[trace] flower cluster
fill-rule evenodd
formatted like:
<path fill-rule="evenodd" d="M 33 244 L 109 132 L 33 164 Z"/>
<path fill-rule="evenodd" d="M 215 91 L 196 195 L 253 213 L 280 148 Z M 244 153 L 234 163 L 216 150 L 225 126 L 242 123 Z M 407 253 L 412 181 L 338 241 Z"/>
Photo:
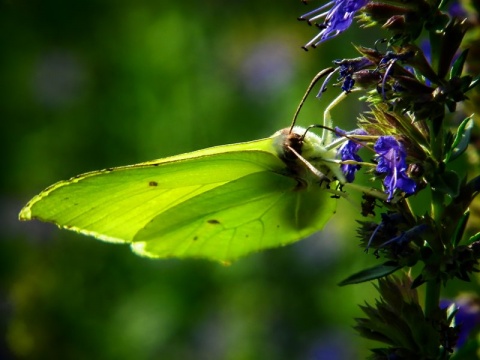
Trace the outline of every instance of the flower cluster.
<path fill-rule="evenodd" d="M 440 309 L 446 309 L 451 308 L 454 316 L 456 334 L 457 336 L 455 343 L 456 348 L 460 348 L 468 342 L 469 338 L 473 338 L 476 332 L 480 331 L 480 298 L 473 294 L 463 294 L 453 301 L 446 299 L 442 299 L 440 303 Z"/>
<path fill-rule="evenodd" d="M 372 182 L 368 186 L 353 184 L 350 188 L 363 189 L 362 215 L 369 219 L 359 222 L 358 234 L 365 252 L 372 248 L 377 261 L 383 262 L 353 275 L 342 281 L 341 285 L 377 280 L 381 300 L 374 306 L 361 306 L 367 317 L 357 320 L 357 329 L 361 335 L 385 343 L 386 347 L 373 350 L 372 359 L 448 359 L 459 354 L 460 358 L 470 358 L 464 343 L 473 342 L 478 349 L 480 342 L 463 333 L 474 329 L 463 317 L 462 307 L 440 307 L 441 290 L 447 283 L 454 280 L 471 281 L 473 274 L 479 271 L 480 250 L 479 215 L 469 210 L 480 191 L 478 155 L 467 156 L 471 151 L 477 118 L 472 112 L 480 113 L 480 96 L 475 93 L 480 77 L 473 75 L 480 70 L 475 56 L 470 55 L 480 43 L 473 35 L 469 37 L 469 29 L 480 25 L 467 21 L 468 14 L 456 1 L 405 0 L 371 1 L 335 0 L 299 17 L 321 29 L 303 48 L 313 48 L 347 30 L 356 16 L 362 27 L 380 26 L 388 34 L 371 46 L 355 45 L 357 56 L 350 59 L 331 59 L 336 68 L 323 81 L 318 97 L 322 95 L 332 81 L 347 95 L 359 90 L 370 110 L 360 115 L 353 131 L 334 129 L 337 135 L 345 140 L 337 147 L 337 156 L 347 184 L 357 182 L 356 175 L 364 167 Z M 415 277 L 392 278 L 390 274 L 409 269 L 415 265 L 421 270 Z M 414 289 L 425 285 L 425 302 L 422 307 Z M 453 165 L 463 160 L 463 171 Z M 359 154 L 360 150 L 371 153 L 368 157 Z M 470 97 L 476 98 L 476 102 L 465 103 Z M 380 209 L 379 220 L 373 218 Z M 426 32 L 428 40 L 420 38 Z M 475 322 L 479 323 L 478 310 Z M 381 191 L 371 189 L 380 186 Z"/>
<path fill-rule="evenodd" d="M 320 30 L 319 34 L 303 47 L 306 51 L 309 46 L 315 47 L 324 41 L 336 36 L 349 28 L 352 23 L 355 13 L 366 4 L 368 0 L 334 0 L 300 17 L 299 20 L 306 20 L 310 25 L 315 24 Z M 328 12 L 323 12 L 326 8 L 331 8 Z M 323 22 L 317 23 L 318 19 L 323 19 Z"/>
<path fill-rule="evenodd" d="M 394 136 L 383 136 L 378 139 L 374 146 L 374 149 L 378 155 L 378 164 L 376 169 L 378 173 L 385 173 L 384 184 L 386 191 L 389 195 L 388 200 L 391 200 L 396 189 L 400 190 L 407 194 L 413 194 L 416 189 L 416 183 L 406 175 L 407 166 L 406 161 L 406 152 L 401 143 L 396 140 Z"/>

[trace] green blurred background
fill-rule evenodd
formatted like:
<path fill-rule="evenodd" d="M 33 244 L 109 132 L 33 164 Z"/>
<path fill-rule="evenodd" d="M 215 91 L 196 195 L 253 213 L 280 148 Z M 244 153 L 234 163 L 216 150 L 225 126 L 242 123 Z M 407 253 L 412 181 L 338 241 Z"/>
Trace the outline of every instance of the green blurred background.
<path fill-rule="evenodd" d="M 250 0 L 246 1 L 107 1 L 1 1 L 0 14 L 1 142 L 2 146 L 0 270 L 0 327 L 2 334 L 1 359 L 338 359 L 363 358 L 369 345 L 358 338 L 351 326 L 361 314 L 357 304 L 373 300 L 374 287 L 370 284 L 338 288 L 337 283 L 352 273 L 377 262 L 359 248 L 352 219 L 360 217 L 359 210 L 346 201 L 341 201 L 336 215 L 322 233 L 291 246 L 249 256 L 228 267 L 202 260 L 154 260 L 137 257 L 125 246 L 107 244 L 41 223 L 19 223 L 17 218 L 20 208 L 34 195 L 54 182 L 83 172 L 144 161 L 211 146 L 266 137 L 289 124 L 298 103 L 313 75 L 336 59 L 356 56 L 350 42 L 372 45 L 378 35 L 363 40 L 355 29 L 307 53 L 299 48 L 317 32 L 295 18 L 310 9 L 297 0 L 283 1 Z M 311 96 L 300 117 L 301 126 L 321 122 L 324 106 L 339 92 L 335 89 L 319 101 Z M 354 128 L 355 119 L 362 106 L 352 96 L 332 112 L 337 124 L 348 129 Z"/>

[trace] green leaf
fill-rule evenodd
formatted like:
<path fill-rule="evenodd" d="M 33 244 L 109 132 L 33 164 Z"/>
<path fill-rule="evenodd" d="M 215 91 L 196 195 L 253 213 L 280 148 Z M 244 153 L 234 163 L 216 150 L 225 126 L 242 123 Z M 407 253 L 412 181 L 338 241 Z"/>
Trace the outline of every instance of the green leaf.
<path fill-rule="evenodd" d="M 479 240 L 480 240 L 480 232 L 479 232 L 474 235 L 470 237 L 466 243 L 467 246 L 470 245 L 475 242 Z"/>
<path fill-rule="evenodd" d="M 347 278 L 339 283 L 339 286 L 341 286 L 360 283 L 373 280 L 378 279 L 393 273 L 398 270 L 402 268 L 403 266 L 394 261 L 388 261 L 383 264 L 367 269 L 361 271 Z"/>
<path fill-rule="evenodd" d="M 453 198 L 457 197 L 459 193 L 460 181 L 459 177 L 455 172 L 451 171 L 446 171 L 441 174 L 434 177 L 431 181 L 430 187 L 435 190 L 443 193 Z"/>
<path fill-rule="evenodd" d="M 470 212 L 468 209 L 462 216 L 459 220 L 455 229 L 455 231 L 452 237 L 452 244 L 455 248 L 458 245 L 462 238 L 467 222 L 469 218 Z"/>
<path fill-rule="evenodd" d="M 447 163 L 452 161 L 459 157 L 466 149 L 469 143 L 472 130 L 474 126 L 474 122 L 471 116 L 463 120 L 458 129 L 451 147 L 450 148 L 446 155 L 445 162 Z"/>
<path fill-rule="evenodd" d="M 468 55 L 469 49 L 465 49 L 458 57 L 453 64 L 453 65 L 450 72 L 450 79 L 460 76 L 463 70 L 463 67 L 465 63 L 466 59 Z"/>
<path fill-rule="evenodd" d="M 475 77 L 472 81 L 471 81 L 469 86 L 468 87 L 465 92 L 466 92 L 472 89 L 477 86 L 480 82 L 480 76 Z"/>

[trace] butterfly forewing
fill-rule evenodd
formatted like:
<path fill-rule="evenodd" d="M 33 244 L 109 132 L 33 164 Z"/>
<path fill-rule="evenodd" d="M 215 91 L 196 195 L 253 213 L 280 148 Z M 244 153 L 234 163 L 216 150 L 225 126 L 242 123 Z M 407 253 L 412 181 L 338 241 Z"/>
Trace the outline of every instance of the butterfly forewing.
<path fill-rule="evenodd" d="M 260 171 L 281 169 L 283 165 L 281 161 L 269 152 L 251 150 L 239 152 L 235 150 L 238 145 L 233 146 L 235 151 L 229 152 L 228 146 L 224 147 L 223 153 L 163 162 L 153 162 L 84 174 L 70 180 L 57 183 L 38 195 L 22 211 L 19 217 L 23 220 L 37 219 L 49 222 L 108 241 L 131 242 L 138 231 L 161 213 L 174 206 L 211 189 L 246 175 Z"/>

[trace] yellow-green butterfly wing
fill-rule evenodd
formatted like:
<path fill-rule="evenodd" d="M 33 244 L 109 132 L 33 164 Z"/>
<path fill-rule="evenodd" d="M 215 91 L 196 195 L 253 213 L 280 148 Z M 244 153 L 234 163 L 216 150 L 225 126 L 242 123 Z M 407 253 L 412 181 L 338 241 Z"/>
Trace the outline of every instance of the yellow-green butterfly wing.
<path fill-rule="evenodd" d="M 278 148 L 279 140 L 284 134 L 277 133 L 270 138 L 244 143 L 216 147 L 172 157 L 129 166 L 113 168 L 85 174 L 54 184 L 32 199 L 20 212 L 20 220 L 38 219 L 106 241 L 130 243 L 136 253 L 152 257 L 198 257 L 221 261 L 229 261 L 251 252 L 295 242 L 321 229 L 334 212 L 336 203 L 316 179 L 313 183 L 306 178 L 308 171 L 299 173 L 281 158 Z"/>

